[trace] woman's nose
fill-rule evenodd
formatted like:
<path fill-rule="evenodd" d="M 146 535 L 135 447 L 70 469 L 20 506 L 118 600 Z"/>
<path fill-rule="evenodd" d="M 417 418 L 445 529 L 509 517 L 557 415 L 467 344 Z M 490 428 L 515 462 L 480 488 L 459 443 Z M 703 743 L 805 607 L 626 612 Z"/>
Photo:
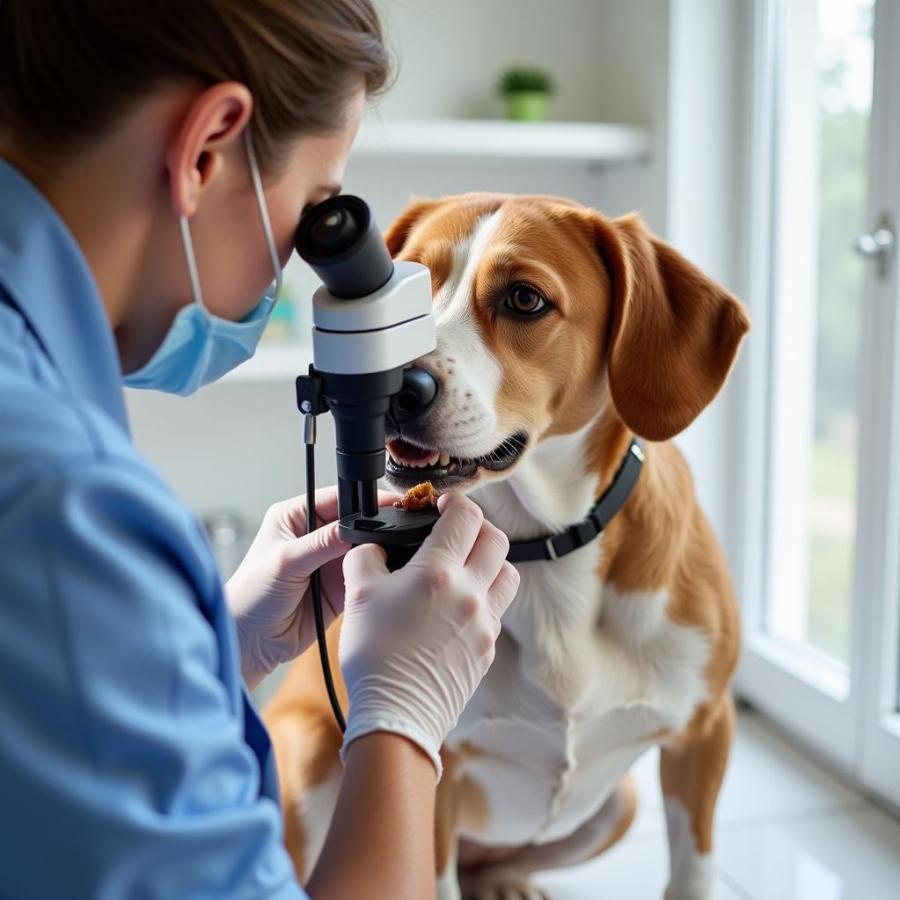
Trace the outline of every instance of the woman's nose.
<path fill-rule="evenodd" d="M 431 373 L 422 368 L 412 367 L 404 371 L 403 387 L 400 392 L 391 399 L 391 415 L 399 423 L 408 422 L 422 415 L 433 403 L 439 393 L 439 383 Z"/>

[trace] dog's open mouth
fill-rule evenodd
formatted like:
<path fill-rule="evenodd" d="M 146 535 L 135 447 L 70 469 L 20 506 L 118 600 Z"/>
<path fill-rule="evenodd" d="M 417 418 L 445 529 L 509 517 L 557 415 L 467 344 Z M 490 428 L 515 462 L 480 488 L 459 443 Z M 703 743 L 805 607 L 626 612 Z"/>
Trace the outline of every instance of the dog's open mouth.
<path fill-rule="evenodd" d="M 497 472 L 509 468 L 525 450 L 528 436 L 520 432 L 507 438 L 488 454 L 473 458 L 458 457 L 438 449 L 422 447 L 402 438 L 396 438 L 388 441 L 386 446 L 388 455 L 385 473 L 395 481 L 409 481 L 415 483 L 429 480 L 448 484 L 474 476 L 479 468 Z"/>

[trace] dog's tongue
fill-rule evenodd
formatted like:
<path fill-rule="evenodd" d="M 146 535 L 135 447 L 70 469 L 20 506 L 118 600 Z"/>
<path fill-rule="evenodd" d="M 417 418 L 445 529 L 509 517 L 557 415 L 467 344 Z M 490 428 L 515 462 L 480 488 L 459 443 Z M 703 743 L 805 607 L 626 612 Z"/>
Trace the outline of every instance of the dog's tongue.
<path fill-rule="evenodd" d="M 435 450 L 426 450 L 409 443 L 402 439 L 395 439 L 387 442 L 387 450 L 395 461 L 403 464 L 424 466 L 436 463 L 440 453 Z"/>

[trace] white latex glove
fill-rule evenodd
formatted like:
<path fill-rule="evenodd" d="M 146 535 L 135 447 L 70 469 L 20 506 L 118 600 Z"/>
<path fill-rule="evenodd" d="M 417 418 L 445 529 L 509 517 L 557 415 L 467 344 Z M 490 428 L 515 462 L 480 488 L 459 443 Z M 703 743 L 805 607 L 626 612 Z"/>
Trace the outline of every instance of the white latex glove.
<path fill-rule="evenodd" d="M 315 624 L 309 587 L 311 574 L 321 567 L 320 578 L 326 628 L 343 609 L 344 597 L 341 559 L 351 546 L 338 538 L 338 507 L 336 486 L 316 491 L 316 516 L 318 528 L 307 536 L 305 497 L 297 497 L 275 504 L 268 509 L 258 533 L 241 564 L 225 586 L 227 604 L 236 622 L 240 647 L 242 674 L 251 689 L 278 665 L 294 658 L 315 640 Z M 379 491 L 379 505 L 389 505 L 397 498 L 394 494 Z"/>
<path fill-rule="evenodd" d="M 505 559 L 510 545 L 505 534 L 484 519 L 480 508 L 462 495 L 442 495 L 437 504 L 442 514 L 434 529 L 409 563 L 392 574 L 386 569 L 384 552 L 378 545 L 366 544 L 352 549 L 343 560 L 346 598 L 339 647 L 340 664 L 350 700 L 342 759 L 350 742 L 372 731 L 388 731 L 401 734 L 418 744 L 430 757 L 440 780 L 442 768 L 438 750 L 492 662 L 502 615 L 518 590 L 519 574 Z"/>

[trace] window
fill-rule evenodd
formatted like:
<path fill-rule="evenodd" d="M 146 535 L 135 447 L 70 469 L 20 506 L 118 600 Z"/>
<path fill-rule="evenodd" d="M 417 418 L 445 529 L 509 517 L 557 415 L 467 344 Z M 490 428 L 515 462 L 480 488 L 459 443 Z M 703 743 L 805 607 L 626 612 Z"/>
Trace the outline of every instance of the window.
<path fill-rule="evenodd" d="M 773 354 L 770 504 L 769 581 L 765 623 L 772 636 L 811 648 L 845 666 L 850 663 L 851 619 L 855 554 L 859 417 L 857 404 L 861 325 L 865 286 L 865 262 L 852 249 L 866 222 L 867 156 L 872 92 L 873 0 L 818 0 L 791 4 L 784 48 L 779 136 L 777 259 L 774 318 L 777 337 Z"/>
<path fill-rule="evenodd" d="M 740 586 L 745 617 L 745 650 L 738 690 L 871 788 L 900 803 L 900 501 L 900 300 L 894 239 L 900 201 L 900 5 L 889 0 L 758 0 L 754 55 L 751 230 L 752 310 L 755 322 L 748 362 L 745 542 Z"/>

